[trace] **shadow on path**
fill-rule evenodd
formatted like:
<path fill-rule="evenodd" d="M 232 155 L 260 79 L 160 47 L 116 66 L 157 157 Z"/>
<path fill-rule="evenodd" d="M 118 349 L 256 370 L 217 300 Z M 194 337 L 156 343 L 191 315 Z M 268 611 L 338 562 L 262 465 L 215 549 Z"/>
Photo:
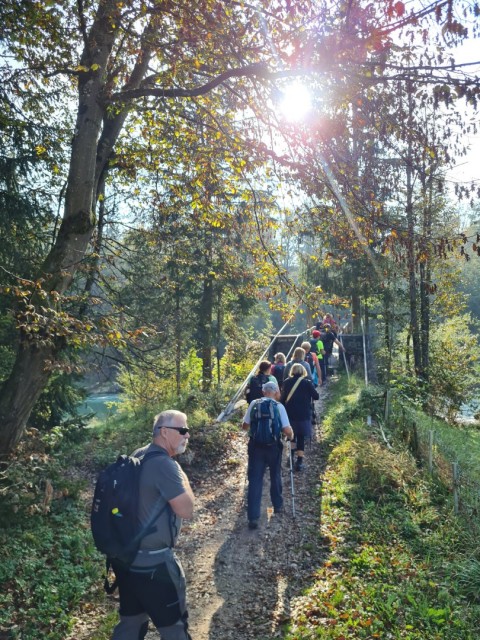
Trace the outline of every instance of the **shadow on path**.
<path fill-rule="evenodd" d="M 259 529 L 252 531 L 247 528 L 246 503 L 246 435 L 240 433 L 232 442 L 231 456 L 194 490 L 197 501 L 195 519 L 182 530 L 177 551 L 187 575 L 187 595 L 190 619 L 190 630 L 193 640 L 265 640 L 281 636 L 281 625 L 288 622 L 295 600 L 312 581 L 315 571 L 323 562 L 329 551 L 323 544 L 320 531 L 321 491 L 322 476 L 326 461 L 317 426 L 315 435 L 306 450 L 306 467 L 303 472 L 294 474 L 296 518 L 292 514 L 292 501 L 290 489 L 290 472 L 286 465 L 286 447 L 282 458 L 282 474 L 285 513 L 278 515 L 273 513 L 269 500 L 269 484 L 268 471 L 265 476 Z M 322 389 L 316 407 L 317 415 L 321 417 L 324 398 L 328 392 Z M 147 635 L 147 640 L 159 640 L 156 631 L 152 628 Z"/>

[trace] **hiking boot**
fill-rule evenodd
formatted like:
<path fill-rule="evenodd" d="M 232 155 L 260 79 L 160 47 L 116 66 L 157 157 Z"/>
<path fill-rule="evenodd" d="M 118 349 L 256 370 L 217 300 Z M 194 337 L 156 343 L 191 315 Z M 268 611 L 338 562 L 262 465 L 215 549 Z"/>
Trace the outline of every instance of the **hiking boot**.
<path fill-rule="evenodd" d="M 281 507 L 275 508 L 274 509 L 274 513 L 277 514 L 281 514 L 285 511 L 284 510 L 283 504 Z"/>
<path fill-rule="evenodd" d="M 250 520 L 248 523 L 248 528 L 252 530 L 257 529 L 258 527 L 258 520 Z"/>
<path fill-rule="evenodd" d="M 298 457 L 296 462 L 295 465 L 295 470 L 298 471 L 302 471 L 304 468 L 304 462 L 303 457 Z"/>

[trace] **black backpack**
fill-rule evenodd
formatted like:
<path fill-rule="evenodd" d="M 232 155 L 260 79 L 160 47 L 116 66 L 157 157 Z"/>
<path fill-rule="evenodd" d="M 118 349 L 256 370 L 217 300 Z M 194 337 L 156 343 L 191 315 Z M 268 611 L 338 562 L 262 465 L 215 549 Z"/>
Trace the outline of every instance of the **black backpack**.
<path fill-rule="evenodd" d="M 276 379 L 279 387 L 281 389 L 283 382 L 285 366 L 283 363 L 275 363 L 272 367 L 271 373 L 273 374 Z"/>
<path fill-rule="evenodd" d="M 311 347 L 310 352 L 314 353 L 317 355 L 319 354 L 317 341 L 321 338 L 314 339 L 313 337 L 309 342 L 310 342 Z"/>
<path fill-rule="evenodd" d="M 249 386 L 249 390 L 246 395 L 247 402 L 250 404 L 252 401 L 263 397 L 262 385 L 269 381 L 269 377 L 264 374 L 264 372 L 250 378 Z"/>
<path fill-rule="evenodd" d="M 91 530 L 96 548 L 107 556 L 107 573 L 112 560 L 125 567 L 129 567 L 135 558 L 142 539 L 148 534 L 154 531 L 153 524 L 165 509 L 169 507 L 168 503 L 158 511 L 154 510 L 149 521 L 142 526 L 138 518 L 139 490 L 139 483 L 142 466 L 145 461 L 151 457 L 159 455 L 169 455 L 165 452 L 159 451 L 151 451 L 144 455 L 142 459 L 131 456 L 122 455 L 99 474 L 95 488 L 91 513 Z M 113 592 L 115 584 L 111 588 L 106 580 L 105 589 L 109 592 Z"/>
<path fill-rule="evenodd" d="M 252 408 L 250 414 L 250 436 L 256 443 L 264 445 L 271 445 L 279 441 L 282 427 L 277 402 L 270 398 L 256 401 Z"/>

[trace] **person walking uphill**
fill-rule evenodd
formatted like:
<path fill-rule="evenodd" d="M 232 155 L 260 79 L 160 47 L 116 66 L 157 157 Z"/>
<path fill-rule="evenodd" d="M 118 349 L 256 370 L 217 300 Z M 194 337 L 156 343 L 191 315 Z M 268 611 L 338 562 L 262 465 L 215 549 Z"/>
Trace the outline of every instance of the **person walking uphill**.
<path fill-rule="evenodd" d="M 255 400 L 250 404 L 244 417 L 242 426 L 244 430 L 249 429 L 248 458 L 248 490 L 247 499 L 248 525 L 250 529 L 257 529 L 260 515 L 263 481 L 266 466 L 270 471 L 270 495 L 275 513 L 281 513 L 283 509 L 283 503 L 281 473 L 282 446 L 281 437 L 282 433 L 289 439 L 293 439 L 293 431 L 289 424 L 288 418 L 285 409 L 278 401 L 280 394 L 277 383 L 269 381 L 263 385 L 263 398 Z"/>
<path fill-rule="evenodd" d="M 300 347 L 296 347 L 293 353 L 292 360 L 289 361 L 284 370 L 284 382 L 288 379 L 291 368 L 297 363 L 301 364 L 304 368 L 307 376 L 309 380 L 312 380 L 312 371 L 309 364 L 305 360 L 305 350 Z"/>
<path fill-rule="evenodd" d="M 278 353 L 274 355 L 274 362 L 271 368 L 271 373 L 277 381 L 280 391 L 283 384 L 285 365 L 286 367 L 286 356 L 282 352 L 278 352 Z"/>
<path fill-rule="evenodd" d="M 312 331 L 312 338 L 310 341 L 311 353 L 316 355 L 318 359 L 321 372 L 321 377 L 320 384 L 326 384 L 326 372 L 325 361 L 324 357 L 325 353 L 323 342 L 320 338 L 321 334 L 319 330 L 317 329 Z"/>
<path fill-rule="evenodd" d="M 305 360 L 309 365 L 311 369 L 312 373 L 312 381 L 315 386 L 322 383 L 322 374 L 318 356 L 317 356 L 316 352 L 311 351 L 311 343 L 305 340 L 301 345 L 305 352 Z"/>
<path fill-rule="evenodd" d="M 288 379 L 284 381 L 281 397 L 281 402 L 285 406 L 289 420 L 294 432 L 295 436 L 297 459 L 295 463 L 295 471 L 301 471 L 304 467 L 304 460 L 305 438 L 311 437 L 312 426 L 311 401 L 319 399 L 319 395 L 312 382 L 306 376 L 305 368 L 299 363 L 295 363 L 290 370 Z M 295 452 L 295 450 L 292 450 L 292 463 Z"/>
<path fill-rule="evenodd" d="M 329 360 L 332 354 L 333 350 L 333 345 L 336 344 L 341 351 L 346 352 L 342 344 L 337 337 L 337 333 L 334 331 L 329 323 L 325 322 L 323 326 L 323 331 L 321 334 L 321 339 L 323 343 L 325 351 L 324 358 L 325 376 L 325 380 L 328 375 L 328 370 Z"/>
<path fill-rule="evenodd" d="M 120 601 L 120 621 L 113 631 L 112 640 L 143 640 L 147 634 L 149 617 L 153 622 L 162 640 L 192 640 L 188 630 L 188 615 L 186 605 L 186 588 L 183 570 L 172 549 L 176 541 L 184 518 L 189 519 L 193 516 L 194 498 L 187 476 L 173 457 L 185 451 L 189 436 L 187 425 L 187 416 L 179 411 L 169 410 L 160 413 L 154 418 L 152 443 L 134 452 L 134 456 L 140 458 L 154 451 L 165 455 L 151 455 L 143 463 L 140 477 L 138 515 L 141 522 L 148 522 L 155 512 L 160 514 L 153 524 L 152 529 L 141 541 L 140 548 L 131 566 L 127 569 L 113 563 L 113 568 L 118 582 Z"/>
<path fill-rule="evenodd" d="M 260 362 L 256 374 L 250 377 L 247 384 L 245 397 L 249 405 L 253 400 L 258 399 L 263 397 L 262 389 L 262 385 L 269 381 L 275 382 L 276 378 L 271 373 L 272 363 L 266 360 Z"/>

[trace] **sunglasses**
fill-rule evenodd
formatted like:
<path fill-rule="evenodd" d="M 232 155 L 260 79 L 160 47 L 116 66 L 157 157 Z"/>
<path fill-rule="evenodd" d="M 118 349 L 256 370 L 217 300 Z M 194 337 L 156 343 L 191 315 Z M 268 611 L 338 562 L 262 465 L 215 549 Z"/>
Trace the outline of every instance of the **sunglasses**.
<path fill-rule="evenodd" d="M 179 432 L 181 436 L 182 435 L 185 435 L 190 433 L 190 432 L 189 428 L 185 427 L 179 428 L 175 427 L 165 426 L 161 425 L 165 428 L 175 430 Z"/>

